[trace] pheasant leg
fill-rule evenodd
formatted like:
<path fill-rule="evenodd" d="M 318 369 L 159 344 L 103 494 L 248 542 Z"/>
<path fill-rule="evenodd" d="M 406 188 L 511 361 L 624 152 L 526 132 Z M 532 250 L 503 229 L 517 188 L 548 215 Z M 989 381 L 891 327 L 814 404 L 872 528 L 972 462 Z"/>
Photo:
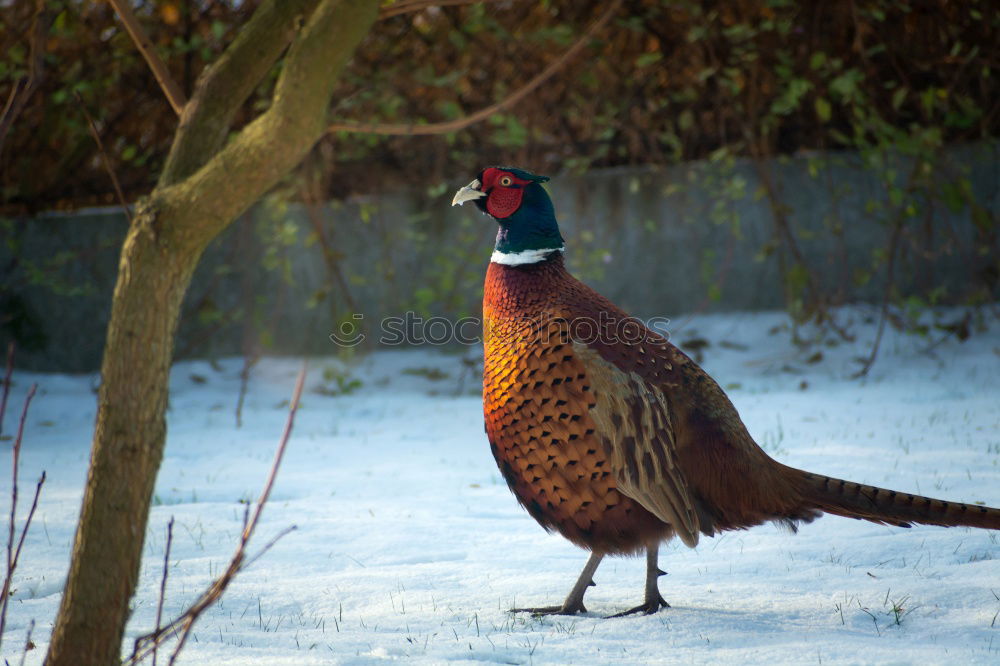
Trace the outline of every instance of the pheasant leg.
<path fill-rule="evenodd" d="M 604 555 L 595 552 L 591 555 L 571 591 L 561 606 L 554 606 L 527 608 L 513 608 L 510 612 L 527 612 L 536 615 L 570 615 L 587 612 L 583 602 L 584 594 L 589 586 L 594 585 L 593 577 Z"/>
<path fill-rule="evenodd" d="M 647 547 L 647 563 L 644 602 L 640 605 L 628 610 L 609 616 L 613 618 L 639 613 L 650 615 L 655 613 L 662 608 L 669 608 L 670 606 L 661 596 L 658 589 L 658 577 L 666 573 L 658 569 L 658 543 Z"/>

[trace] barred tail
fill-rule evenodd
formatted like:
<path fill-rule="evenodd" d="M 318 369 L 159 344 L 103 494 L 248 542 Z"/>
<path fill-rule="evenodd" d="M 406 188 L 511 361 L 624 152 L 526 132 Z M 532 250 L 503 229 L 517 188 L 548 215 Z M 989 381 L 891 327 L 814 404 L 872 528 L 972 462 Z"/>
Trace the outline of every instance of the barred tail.
<path fill-rule="evenodd" d="M 913 523 L 947 526 L 966 526 L 1000 530 L 1000 509 L 983 506 L 951 502 L 856 483 L 786 467 L 787 472 L 793 477 L 803 496 L 803 509 L 817 509 L 827 513 L 909 528 Z"/>

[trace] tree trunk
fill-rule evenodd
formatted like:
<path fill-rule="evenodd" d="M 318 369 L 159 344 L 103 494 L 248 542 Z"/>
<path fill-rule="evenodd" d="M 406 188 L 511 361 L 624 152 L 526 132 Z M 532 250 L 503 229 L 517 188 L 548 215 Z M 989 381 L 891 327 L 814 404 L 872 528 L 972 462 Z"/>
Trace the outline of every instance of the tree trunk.
<path fill-rule="evenodd" d="M 169 374 L 180 307 L 197 262 L 208 243 L 301 160 L 325 131 L 327 111 L 335 80 L 375 18 L 378 4 L 375 0 L 266 0 L 247 24 L 242 37 L 201 80 L 175 138 L 175 150 L 185 156 L 140 206 L 123 246 L 102 367 L 102 379 L 90 467 L 70 570 L 47 656 L 49 666 L 118 665 L 129 604 L 137 582 L 151 498 L 164 447 Z M 290 43 L 270 108 L 222 147 L 207 141 L 194 125 L 203 122 L 218 126 L 220 113 L 229 118 L 268 69 L 259 61 L 276 61 L 287 42 L 271 33 L 286 35 Z M 217 87 L 244 91 L 220 97 L 226 104 L 218 104 Z M 214 106 L 201 104 L 206 96 L 213 98 Z M 231 82 L 219 81 L 228 77 L 243 79 Z"/>
<path fill-rule="evenodd" d="M 165 416 L 173 341 L 181 303 L 200 254 L 175 253 L 157 243 L 152 229 L 152 212 L 139 213 L 123 247 L 103 363 L 96 429 L 83 507 L 70 571 L 49 653 L 48 664 L 119 664 L 121 640 L 139 570 L 150 501 L 163 452 L 166 429 Z"/>

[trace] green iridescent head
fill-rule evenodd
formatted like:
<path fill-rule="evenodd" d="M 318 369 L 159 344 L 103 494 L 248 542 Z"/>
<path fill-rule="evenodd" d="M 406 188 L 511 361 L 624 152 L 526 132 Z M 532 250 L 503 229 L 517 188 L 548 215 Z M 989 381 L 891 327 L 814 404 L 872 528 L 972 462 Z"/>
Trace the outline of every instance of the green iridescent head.
<path fill-rule="evenodd" d="M 495 219 L 499 226 L 493 258 L 493 262 L 517 265 L 542 261 L 563 250 L 564 242 L 560 234 L 552 203 L 546 190 L 541 184 L 549 180 L 547 176 L 540 176 L 519 168 L 498 166 L 484 169 L 473 182 L 462 188 L 455 194 L 452 204 L 459 205 L 467 201 L 473 201 L 480 210 Z"/>

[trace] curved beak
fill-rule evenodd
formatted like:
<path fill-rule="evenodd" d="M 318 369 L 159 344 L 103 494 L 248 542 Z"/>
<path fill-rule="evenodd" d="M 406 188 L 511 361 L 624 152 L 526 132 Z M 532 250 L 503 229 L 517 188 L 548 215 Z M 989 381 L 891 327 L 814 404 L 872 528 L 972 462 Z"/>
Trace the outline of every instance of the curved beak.
<path fill-rule="evenodd" d="M 474 200 L 487 195 L 480 190 L 481 184 L 479 180 L 475 179 L 468 185 L 458 190 L 455 194 L 452 201 L 452 206 L 464 204 L 464 202 Z"/>

